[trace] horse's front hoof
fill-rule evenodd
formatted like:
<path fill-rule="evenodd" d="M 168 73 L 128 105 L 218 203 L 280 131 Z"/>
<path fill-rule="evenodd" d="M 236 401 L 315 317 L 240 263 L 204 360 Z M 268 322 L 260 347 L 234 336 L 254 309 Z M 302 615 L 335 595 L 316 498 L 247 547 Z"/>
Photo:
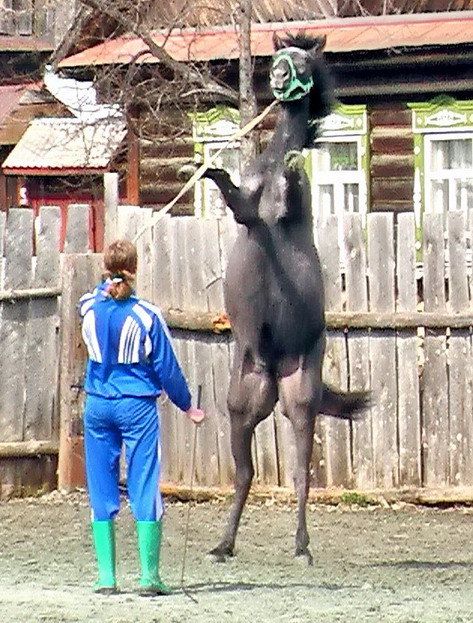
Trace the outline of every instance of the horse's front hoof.
<path fill-rule="evenodd" d="M 218 563 L 222 563 L 226 562 L 229 557 L 233 557 L 233 552 L 232 548 L 219 546 L 211 550 L 207 555 L 211 561 Z"/>
<path fill-rule="evenodd" d="M 177 172 L 177 177 L 179 181 L 183 182 L 187 182 L 194 174 L 197 170 L 197 166 L 193 163 L 187 163 L 180 168 Z"/>
<path fill-rule="evenodd" d="M 299 560 L 304 563 L 308 566 L 313 566 L 313 557 L 311 553 L 308 549 L 304 549 L 306 550 L 296 550 L 295 557 Z"/>
<path fill-rule="evenodd" d="M 284 159 L 284 164 L 289 170 L 294 171 L 300 170 L 304 168 L 305 160 L 304 156 L 301 151 L 291 150 L 285 154 Z"/>

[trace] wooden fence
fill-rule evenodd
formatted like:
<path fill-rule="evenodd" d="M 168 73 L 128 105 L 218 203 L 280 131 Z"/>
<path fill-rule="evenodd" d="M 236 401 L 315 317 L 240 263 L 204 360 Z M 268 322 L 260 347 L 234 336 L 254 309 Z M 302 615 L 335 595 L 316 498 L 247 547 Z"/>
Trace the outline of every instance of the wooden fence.
<path fill-rule="evenodd" d="M 334 216 L 317 223 L 315 235 L 323 266 L 327 298 L 328 347 L 324 365 L 325 380 L 344 389 L 372 389 L 374 402 L 364 420 L 352 424 L 323 417 L 317 418 L 312 467 L 313 487 L 347 487 L 361 490 L 473 485 L 473 451 L 472 280 L 470 240 L 473 220 L 455 212 L 446 216 L 426 215 L 423 222 L 421 249 L 417 249 L 413 214 L 371 213 L 364 227 L 358 215 L 347 215 L 340 224 Z M 0 494 L 23 493 L 53 484 L 59 455 L 60 486 L 69 488 L 83 479 L 81 440 L 82 386 L 85 356 L 76 311 L 76 300 L 99 279 L 102 256 L 84 252 L 87 247 L 87 206 L 70 206 L 65 254 L 58 252 L 59 213 L 55 208 L 43 208 L 32 237 L 33 215 L 26 209 L 11 210 L 6 221 L 0 221 L 3 265 L 0 287 L 0 341 L 3 357 L 0 374 Z M 202 401 L 209 417 L 198 431 L 195 483 L 204 486 L 232 485 L 233 473 L 226 402 L 233 345 L 230 332 L 216 333 L 214 319 L 224 311 L 222 282 L 229 250 L 237 230 L 233 220 L 200 220 L 189 217 L 158 217 L 149 210 L 120 206 L 113 233 L 137 240 L 140 260 L 137 293 L 160 305 L 172 330 L 176 350 L 192 389 L 203 386 Z M 257 484 L 291 486 L 294 451 L 291 427 L 276 407 L 275 413 L 256 429 L 253 446 Z M 165 397 L 161 398 L 164 480 L 174 484 L 189 484 L 194 427 Z"/>
<path fill-rule="evenodd" d="M 61 269 L 63 261 L 59 252 L 60 222 L 60 208 L 44 207 L 36 219 L 30 209 L 11 209 L 8 213 L 0 212 L 0 489 L 0 498 L 28 494 L 55 488 L 60 434 L 59 422 L 60 338 L 62 331 L 60 303 L 62 290 Z M 66 252 L 87 251 L 87 229 L 81 234 L 75 223 L 83 223 L 86 206 L 71 205 L 66 247 Z"/>
<path fill-rule="evenodd" d="M 331 383 L 345 389 L 372 389 L 375 403 L 363 421 L 352 424 L 323 417 L 318 418 L 314 447 L 312 485 L 320 487 L 340 486 L 361 489 L 390 489 L 405 486 L 449 486 L 473 484 L 473 429 L 471 328 L 473 324 L 471 301 L 471 251 L 467 246 L 471 224 L 461 212 L 443 215 L 426 215 L 423 224 L 423 238 L 420 251 L 416 251 L 416 231 L 413 215 L 382 213 L 368 215 L 365 229 L 358 215 L 347 215 L 341 223 L 333 216 L 317 224 L 315 235 L 323 265 L 327 297 L 328 346 L 323 375 Z M 230 220 L 214 221 L 165 217 L 139 237 L 143 259 L 139 290 L 160 305 L 174 331 L 176 349 L 192 387 L 203 384 L 203 403 L 209 417 L 198 436 L 196 479 L 202 485 L 220 485 L 232 482 L 233 470 L 229 444 L 229 422 L 225 404 L 232 347 L 231 336 L 201 332 L 212 327 L 212 319 L 223 310 L 222 280 L 228 250 L 235 236 L 235 227 Z M 258 427 L 253 441 L 257 483 L 291 485 L 294 451 L 291 428 L 276 408 L 275 414 Z M 189 482 L 192 426 L 166 401 L 162 406 L 165 467 L 165 479 L 176 483 Z M 122 214 L 121 234 L 133 238 L 150 216 L 141 212 L 132 219 Z"/>

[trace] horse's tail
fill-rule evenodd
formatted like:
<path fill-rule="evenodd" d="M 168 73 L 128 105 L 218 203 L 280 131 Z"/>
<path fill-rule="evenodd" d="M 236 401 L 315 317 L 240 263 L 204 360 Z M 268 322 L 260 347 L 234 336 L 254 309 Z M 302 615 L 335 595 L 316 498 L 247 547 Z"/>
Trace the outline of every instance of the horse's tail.
<path fill-rule="evenodd" d="M 367 391 L 359 391 L 349 392 L 337 391 L 324 384 L 322 398 L 322 404 L 320 409 L 320 413 L 338 418 L 350 420 L 356 420 L 363 417 L 363 412 L 371 405 L 371 392 Z"/>

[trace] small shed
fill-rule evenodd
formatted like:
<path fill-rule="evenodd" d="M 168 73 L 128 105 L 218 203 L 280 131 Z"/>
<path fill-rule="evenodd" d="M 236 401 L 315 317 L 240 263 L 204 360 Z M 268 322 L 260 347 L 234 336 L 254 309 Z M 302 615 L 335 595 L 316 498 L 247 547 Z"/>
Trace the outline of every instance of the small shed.
<path fill-rule="evenodd" d="M 37 213 L 42 205 L 55 205 L 60 207 L 62 215 L 61 248 L 64 241 L 68 205 L 72 203 L 85 203 L 90 205 L 89 247 L 97 251 L 102 250 L 104 221 L 103 186 L 103 173 L 112 170 L 123 171 L 122 198 L 127 197 L 127 167 L 123 165 L 126 161 L 126 125 L 121 118 L 100 119 L 90 123 L 76 118 L 40 118 L 30 122 L 26 131 L 2 164 L 2 170 L 5 177 L 13 180 L 17 199 L 12 203 L 31 207 Z"/>

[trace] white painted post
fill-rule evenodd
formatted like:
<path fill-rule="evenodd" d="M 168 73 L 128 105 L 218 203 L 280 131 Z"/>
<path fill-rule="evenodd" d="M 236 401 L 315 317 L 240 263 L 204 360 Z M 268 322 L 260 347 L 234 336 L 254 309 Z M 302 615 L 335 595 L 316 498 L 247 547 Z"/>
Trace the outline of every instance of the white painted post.
<path fill-rule="evenodd" d="M 116 239 L 118 231 L 118 214 L 119 196 L 118 173 L 110 172 L 104 173 L 104 208 L 105 212 L 104 225 L 104 244 L 106 245 Z"/>

